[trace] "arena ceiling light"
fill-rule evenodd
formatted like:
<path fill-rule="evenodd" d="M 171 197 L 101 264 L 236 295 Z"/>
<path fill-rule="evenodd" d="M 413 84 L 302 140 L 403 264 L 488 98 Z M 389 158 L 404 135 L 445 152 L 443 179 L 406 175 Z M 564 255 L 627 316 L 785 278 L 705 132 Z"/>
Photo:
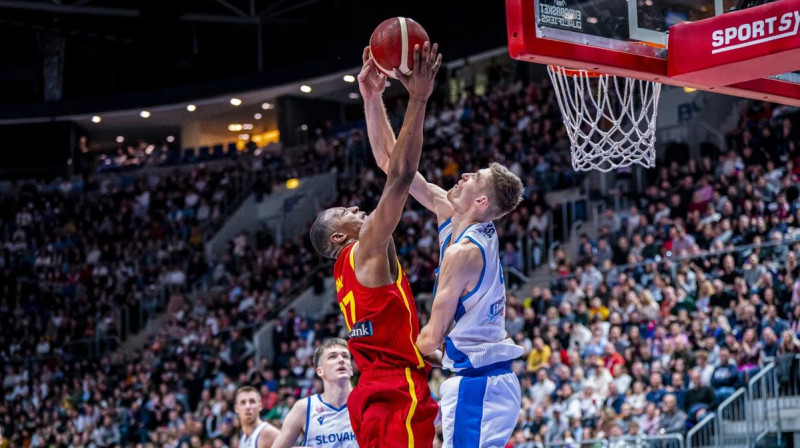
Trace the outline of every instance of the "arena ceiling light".
<path fill-rule="evenodd" d="M 306 85 L 301 85 L 300 90 L 304 93 L 309 93 L 313 90 L 312 89 L 310 86 Z"/>
<path fill-rule="evenodd" d="M 242 104 L 242 100 L 238 98 L 231 98 L 230 103 L 231 104 L 234 106 L 238 106 Z"/>
<path fill-rule="evenodd" d="M 343 78 L 344 81 L 350 83 L 351 83 L 355 82 L 356 78 L 354 76 L 350 75 L 345 75 Z"/>
<path fill-rule="evenodd" d="M 228 126 L 228 130 L 232 132 L 238 132 L 242 130 L 243 129 L 243 125 L 241 124 L 229 124 Z"/>
<path fill-rule="evenodd" d="M 348 97 L 351 99 L 357 99 L 359 98 L 359 94 L 355 92 L 352 92 L 348 94 Z"/>
<path fill-rule="evenodd" d="M 261 113 L 258 113 L 254 114 L 254 119 L 259 120 L 263 118 L 261 117 L 263 117 Z"/>
<path fill-rule="evenodd" d="M 197 106 L 193 104 L 190 104 L 186 106 L 187 111 L 192 112 L 196 111 L 197 107 Z"/>
<path fill-rule="evenodd" d="M 273 108 L 274 107 L 273 104 L 272 104 L 268 102 L 264 102 L 263 104 L 262 102 L 262 109 L 267 110 L 269 110 Z"/>
<path fill-rule="evenodd" d="M 174 142 L 175 138 L 173 135 L 170 135 L 166 137 L 166 141 L 169 143 L 170 143 Z"/>
<path fill-rule="evenodd" d="M 100 116 L 96 115 L 92 117 L 91 120 L 94 123 L 99 123 L 103 120 L 102 119 Z"/>
<path fill-rule="evenodd" d="M 123 136 L 117 136 L 116 138 L 116 142 L 119 143 L 123 143 L 125 139 L 124 138 Z"/>
<path fill-rule="evenodd" d="M 151 115 L 150 111 L 144 110 L 139 113 L 140 117 L 145 118 L 145 119 L 150 117 Z"/>

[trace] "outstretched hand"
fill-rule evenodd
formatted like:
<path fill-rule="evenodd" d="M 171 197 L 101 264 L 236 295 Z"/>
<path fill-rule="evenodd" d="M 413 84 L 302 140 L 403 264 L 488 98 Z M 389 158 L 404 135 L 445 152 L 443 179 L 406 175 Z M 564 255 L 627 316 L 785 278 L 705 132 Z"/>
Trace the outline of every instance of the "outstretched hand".
<path fill-rule="evenodd" d="M 386 75 L 377 68 L 374 61 L 371 56 L 370 49 L 367 45 L 364 50 L 362 56 L 363 65 L 361 70 L 357 77 L 359 85 L 359 89 L 362 96 L 366 101 L 376 96 L 380 96 L 385 89 L 386 83 Z"/>
<path fill-rule="evenodd" d="M 434 81 L 442 60 L 441 54 L 438 54 L 438 43 L 431 46 L 430 42 L 426 41 L 421 50 L 419 44 L 415 45 L 413 57 L 414 65 L 411 75 L 404 75 L 396 68 L 394 74 L 400 82 L 405 86 L 409 93 L 411 99 L 427 101 L 433 90 Z"/>

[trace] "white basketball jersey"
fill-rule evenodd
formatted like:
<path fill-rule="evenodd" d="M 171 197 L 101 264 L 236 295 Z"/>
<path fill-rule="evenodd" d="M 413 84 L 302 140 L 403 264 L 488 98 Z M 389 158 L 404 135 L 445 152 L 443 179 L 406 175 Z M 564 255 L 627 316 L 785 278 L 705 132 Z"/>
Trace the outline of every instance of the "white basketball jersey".
<path fill-rule="evenodd" d="M 306 417 L 305 438 L 303 446 L 333 448 L 359 448 L 351 424 L 346 404 L 340 408 L 336 408 L 324 402 L 319 394 L 308 397 Z"/>
<path fill-rule="evenodd" d="M 454 318 L 454 325 L 445 339 L 445 352 L 443 358 L 443 366 L 452 371 L 460 371 L 464 369 L 476 369 L 502 362 L 511 361 L 523 355 L 524 349 L 514 343 L 512 339 L 506 337 L 505 322 L 505 304 L 506 300 L 504 280 L 499 257 L 499 245 L 496 230 L 492 222 L 483 222 L 470 225 L 463 233 L 454 239 L 452 232 L 452 222 L 450 218 L 439 227 L 440 255 L 440 266 L 445 257 L 448 245 L 454 245 L 466 238 L 480 248 L 483 259 L 483 267 L 475 288 L 467 294 L 460 298 Z M 436 269 L 437 285 L 439 269 Z M 437 291 L 434 285 L 434 297 Z"/>
<path fill-rule="evenodd" d="M 269 424 L 265 422 L 261 422 L 254 430 L 248 438 L 245 435 L 243 431 L 240 438 L 239 448 L 257 448 L 257 442 L 261 431 Z"/>

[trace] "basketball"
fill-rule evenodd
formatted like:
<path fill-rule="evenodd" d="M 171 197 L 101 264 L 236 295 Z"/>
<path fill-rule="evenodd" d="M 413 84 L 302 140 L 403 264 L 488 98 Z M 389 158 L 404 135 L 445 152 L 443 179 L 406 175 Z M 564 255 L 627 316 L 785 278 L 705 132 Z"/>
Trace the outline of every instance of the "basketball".
<path fill-rule="evenodd" d="M 370 39 L 370 51 L 377 67 L 388 76 L 395 78 L 394 69 L 399 69 L 401 73 L 408 75 L 412 72 L 413 64 L 413 50 L 415 45 L 419 45 L 421 50 L 424 42 L 429 41 L 428 34 L 421 25 L 412 19 L 401 17 L 395 17 L 384 21 L 376 28 Z"/>

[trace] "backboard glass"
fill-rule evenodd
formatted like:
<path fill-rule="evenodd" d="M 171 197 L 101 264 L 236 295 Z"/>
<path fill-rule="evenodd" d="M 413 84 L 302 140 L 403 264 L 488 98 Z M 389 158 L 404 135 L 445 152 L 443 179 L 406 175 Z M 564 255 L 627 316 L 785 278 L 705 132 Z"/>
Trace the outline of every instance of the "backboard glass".
<path fill-rule="evenodd" d="M 510 55 L 517 59 L 544 64 L 551 64 L 706 90 L 733 95 L 800 106 L 800 0 L 785 0 L 736 12 L 729 12 L 737 3 L 733 0 L 506 0 L 509 47 Z M 778 8 L 775 19 L 766 18 L 759 48 L 773 53 L 742 57 L 740 48 L 736 47 L 736 37 L 749 37 L 740 33 L 732 38 L 727 28 L 740 29 L 746 34 L 748 25 L 759 21 L 751 16 L 756 13 L 771 14 Z M 711 44 L 714 31 L 721 32 L 723 40 L 727 38 L 733 51 L 707 58 L 698 48 L 698 42 Z M 681 63 L 679 57 L 708 64 L 686 71 L 691 64 Z M 735 61 L 715 62 L 717 56 L 739 58 Z M 789 26 L 782 36 L 777 36 L 782 23 Z M 775 36 L 766 33 L 771 19 Z M 781 51 L 774 50 L 778 41 L 786 44 Z M 788 23 L 780 22 L 787 13 Z"/>

